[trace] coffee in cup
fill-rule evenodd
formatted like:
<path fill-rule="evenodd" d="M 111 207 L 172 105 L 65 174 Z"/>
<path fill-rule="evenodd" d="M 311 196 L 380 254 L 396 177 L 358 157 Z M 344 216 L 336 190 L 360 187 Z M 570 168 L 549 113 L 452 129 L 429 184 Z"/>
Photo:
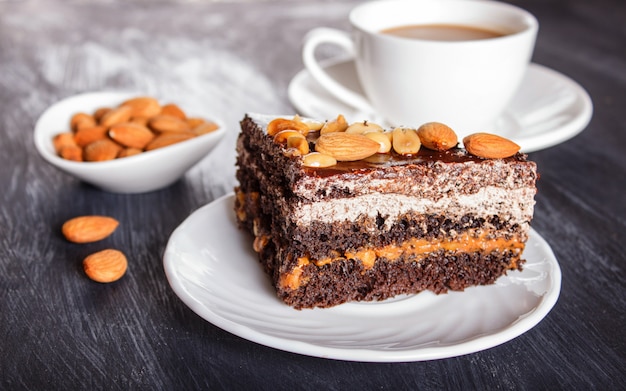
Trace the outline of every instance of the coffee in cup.
<path fill-rule="evenodd" d="M 411 39 L 439 41 L 451 41 L 453 42 L 495 38 L 504 36 L 506 33 L 491 30 L 479 27 L 475 27 L 462 25 L 436 24 L 420 24 L 418 25 L 409 25 L 389 28 L 380 31 L 381 33 Z"/>
<path fill-rule="evenodd" d="M 314 79 L 332 95 L 368 117 L 363 119 L 379 118 L 394 126 L 418 126 L 423 123 L 435 121 L 449 124 L 460 136 L 479 131 L 492 131 L 496 120 L 502 113 L 519 87 L 531 58 L 538 28 L 537 20 L 528 12 L 512 5 L 491 1 L 468 0 L 382 0 L 361 4 L 352 10 L 349 17 L 352 33 L 326 28 L 316 28 L 306 36 L 303 49 L 303 60 L 306 68 Z M 365 96 L 350 90 L 329 75 L 315 58 L 315 50 L 321 44 L 333 44 L 342 47 L 354 61 L 358 77 Z"/>

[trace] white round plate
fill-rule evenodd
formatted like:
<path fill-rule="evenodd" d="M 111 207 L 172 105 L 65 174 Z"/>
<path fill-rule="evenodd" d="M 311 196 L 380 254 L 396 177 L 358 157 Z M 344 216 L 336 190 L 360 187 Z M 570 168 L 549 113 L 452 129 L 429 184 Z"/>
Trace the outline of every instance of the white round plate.
<path fill-rule="evenodd" d="M 546 67 L 532 63 L 529 67 L 526 75 L 519 90 L 503 114 L 497 121 L 493 129 L 484 129 L 511 139 L 521 146 L 521 150 L 528 153 L 553 146 L 570 139 L 580 133 L 588 124 L 591 118 L 593 109 L 592 102 L 586 91 L 577 83 L 564 75 Z M 288 90 L 289 99 L 299 114 L 322 120 L 335 118 L 339 114 L 343 114 L 349 122 L 364 120 L 363 115 L 339 100 L 322 88 L 305 69 L 301 71 L 291 80 Z M 358 81 L 353 60 L 330 60 L 324 66 L 328 73 L 347 87 L 362 95 L 363 91 Z"/>
<path fill-rule="evenodd" d="M 231 193 L 199 209 L 188 217 L 172 234 L 164 253 L 164 268 L 170 284 L 181 300 L 200 316 L 215 325 L 240 337 L 274 348 L 306 355 L 343 360 L 375 362 L 401 362 L 440 359 L 471 353 L 499 345 L 520 335 L 533 327 L 543 319 L 555 304 L 560 293 L 561 275 L 559 266 L 549 246 L 536 232 L 532 231 L 523 257 L 528 260 L 522 272 L 512 272 L 501 278 L 493 285 L 469 288 L 464 291 L 438 295 L 428 292 L 394 298 L 379 302 L 347 303 L 332 308 L 295 310 L 278 299 L 252 248 L 252 238 L 238 229 L 234 215 L 234 197 Z"/>

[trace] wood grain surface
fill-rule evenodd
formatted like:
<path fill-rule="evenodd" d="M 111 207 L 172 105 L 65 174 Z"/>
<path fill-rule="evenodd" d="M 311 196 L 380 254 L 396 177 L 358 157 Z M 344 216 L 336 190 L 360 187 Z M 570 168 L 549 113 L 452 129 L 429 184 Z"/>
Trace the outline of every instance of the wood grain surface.
<path fill-rule="evenodd" d="M 438 361 L 386 364 L 348 362 L 303 356 L 272 349 L 232 335 L 203 320 L 182 303 L 169 286 L 162 265 L 162 254 L 172 231 L 194 210 L 231 191 L 235 184 L 235 140 L 244 112 L 294 113 L 287 96 L 287 84 L 302 67 L 300 49 L 305 32 L 320 25 L 348 30 L 347 13 L 359 1 L 268 1 L 264 2 L 0 0 L 0 303 L 0 389 L 7 390 L 189 390 L 194 389 L 375 390 L 560 390 L 626 390 L 625 282 L 626 200 L 626 5 L 622 0 L 519 0 L 512 2 L 536 14 L 541 26 L 533 61 L 554 69 L 576 80 L 588 91 L 594 103 L 594 115 L 588 127 L 574 139 L 530 155 L 538 164 L 541 175 L 533 226 L 551 245 L 563 272 L 561 297 L 549 315 L 533 329 L 509 342 L 478 353 Z M 103 192 L 63 173 L 46 163 L 35 150 L 32 132 L 37 117 L 51 104 L 77 93 L 115 89 L 140 91 L 217 115 L 227 124 L 228 133 L 216 152 L 191 169 L 180 181 L 165 189 L 146 194 L 124 195 Z M 94 244 L 71 244 L 62 237 L 60 227 L 69 218 L 86 214 L 102 214 L 117 218 L 121 224 L 113 236 Z M 113 284 L 98 284 L 85 277 L 80 264 L 86 255 L 109 246 L 124 251 L 130 260 L 127 276 Z"/>

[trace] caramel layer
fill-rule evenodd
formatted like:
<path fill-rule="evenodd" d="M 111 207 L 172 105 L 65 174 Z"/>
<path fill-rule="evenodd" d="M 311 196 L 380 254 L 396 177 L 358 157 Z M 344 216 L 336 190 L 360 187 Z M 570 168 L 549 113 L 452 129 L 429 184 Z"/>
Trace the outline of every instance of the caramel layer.
<path fill-rule="evenodd" d="M 493 238 L 488 238 L 486 233 L 477 235 L 472 231 L 467 231 L 453 239 L 431 240 L 413 238 L 399 245 L 393 244 L 378 248 L 365 248 L 352 252 L 339 253 L 335 256 L 315 260 L 305 256 L 298 258 L 298 265 L 290 272 L 281 275 L 279 282 L 282 288 L 295 290 L 307 282 L 302 277 L 304 267 L 312 263 L 318 267 L 334 262 L 353 259 L 361 262 L 365 270 L 372 268 L 376 261 L 394 262 L 403 257 L 412 261 L 418 261 L 432 253 L 442 250 L 448 253 L 468 253 L 481 252 L 487 254 L 497 250 L 502 251 L 513 251 L 516 255 L 510 265 L 511 269 L 516 267 L 525 244 L 517 239 Z"/>

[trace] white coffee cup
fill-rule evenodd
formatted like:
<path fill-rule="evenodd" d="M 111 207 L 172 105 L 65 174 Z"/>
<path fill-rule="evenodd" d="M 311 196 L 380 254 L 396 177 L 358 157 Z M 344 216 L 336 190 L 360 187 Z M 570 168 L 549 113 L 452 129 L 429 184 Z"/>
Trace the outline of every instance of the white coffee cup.
<path fill-rule="evenodd" d="M 361 4 L 352 10 L 349 17 L 353 33 L 327 28 L 315 28 L 306 36 L 303 48 L 303 60 L 306 68 L 315 80 L 330 93 L 341 101 L 370 117 L 363 119 L 381 118 L 390 124 L 416 127 L 424 123 L 434 121 L 445 123 L 455 129 L 460 136 L 479 131 L 493 131 L 495 122 L 502 113 L 520 85 L 531 58 L 538 29 L 538 21 L 529 12 L 508 4 L 482 0 L 382 0 Z M 479 28 L 506 34 L 501 37 L 463 41 L 443 41 L 404 38 L 384 33 L 380 30 L 412 25 L 455 25 Z M 366 96 L 351 91 L 329 75 L 316 59 L 315 50 L 321 44 L 337 44 L 354 59 L 359 81 Z"/>

